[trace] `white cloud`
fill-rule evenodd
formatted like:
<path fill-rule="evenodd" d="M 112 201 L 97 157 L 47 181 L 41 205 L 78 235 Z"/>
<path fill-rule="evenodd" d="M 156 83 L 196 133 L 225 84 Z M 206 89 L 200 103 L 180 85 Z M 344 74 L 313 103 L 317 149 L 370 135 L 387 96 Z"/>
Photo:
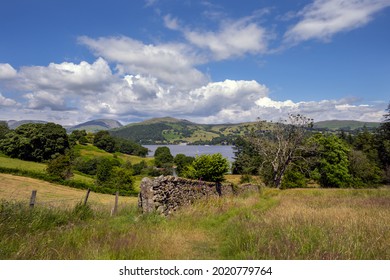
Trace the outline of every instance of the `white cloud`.
<path fill-rule="evenodd" d="M 0 107 L 12 107 L 18 105 L 18 104 L 15 100 L 8 98 L 4 97 L 1 92 L 0 94 Z"/>
<path fill-rule="evenodd" d="M 79 95 L 89 94 L 93 94 L 97 91 L 101 91 L 108 82 L 112 79 L 112 75 L 110 67 L 104 59 L 98 58 L 93 64 L 83 61 L 77 64 L 66 62 L 59 64 L 51 63 L 46 67 L 40 66 L 22 67 L 19 74 L 19 78 L 24 88 L 31 91 L 46 91 Z"/>
<path fill-rule="evenodd" d="M 59 111 L 66 110 L 68 109 L 65 104 L 64 97 L 59 95 L 54 94 L 44 91 L 37 91 L 39 92 L 29 93 L 23 96 L 27 99 L 28 99 L 28 103 L 27 108 L 32 109 L 41 110 L 47 108 L 49 108 L 55 111 Z"/>
<path fill-rule="evenodd" d="M 158 79 L 160 82 L 177 86 L 184 89 L 189 89 L 203 84 L 208 81 L 208 77 L 195 68 L 194 65 L 201 63 L 202 60 L 193 53 L 192 49 L 183 44 L 174 44 L 146 45 L 141 42 L 128 37 L 102 37 L 97 39 L 93 39 L 88 37 L 80 37 L 79 41 L 90 48 L 97 55 L 102 56 L 109 61 L 117 63 L 117 68 L 121 74 L 134 74 L 149 75 Z"/>
<path fill-rule="evenodd" d="M 246 17 L 235 21 L 231 20 L 226 20 L 221 23 L 218 31 L 193 30 L 187 27 L 181 27 L 178 22 L 178 20 L 169 15 L 163 18 L 166 26 L 166 27 L 174 30 L 180 30 L 188 41 L 190 43 L 201 49 L 206 50 L 211 53 L 211 58 L 215 60 L 222 60 L 242 56 L 246 54 L 261 54 L 267 52 L 270 35 L 268 31 L 253 21 L 253 17 Z"/>
<path fill-rule="evenodd" d="M 372 18 L 375 13 L 389 6 L 390 6 L 390 0 L 314 0 L 314 2 L 308 5 L 300 12 L 297 14 L 302 18 L 299 22 L 293 26 L 285 33 L 284 38 L 286 42 L 294 44 L 311 39 L 328 40 L 337 33 L 354 29 L 362 26 L 368 23 Z"/>
<path fill-rule="evenodd" d="M 244 81 L 226 80 L 222 82 L 215 82 L 194 90 L 190 92 L 189 96 L 191 104 L 193 104 L 193 113 L 199 115 L 206 115 L 216 113 L 222 110 L 240 110 L 245 111 L 251 109 L 259 99 L 268 95 L 269 89 L 265 86 L 260 84 L 255 81 Z"/>
<path fill-rule="evenodd" d="M 11 79 L 17 76 L 17 71 L 9 64 L 4 64 L 0 63 L 0 80 L 3 79 Z"/>

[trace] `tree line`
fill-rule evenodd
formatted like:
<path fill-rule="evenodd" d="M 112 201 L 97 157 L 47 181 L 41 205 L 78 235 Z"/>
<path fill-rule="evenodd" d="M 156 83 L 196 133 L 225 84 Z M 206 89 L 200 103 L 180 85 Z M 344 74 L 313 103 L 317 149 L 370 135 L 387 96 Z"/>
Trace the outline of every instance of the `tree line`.
<path fill-rule="evenodd" d="M 110 153 L 114 153 L 119 152 L 124 154 L 140 156 L 146 156 L 149 150 L 130 140 L 121 139 L 112 136 L 106 131 L 100 131 L 94 134 L 88 133 L 84 130 L 75 130 L 71 134 L 67 134 L 66 130 L 60 125 L 52 123 L 40 124 L 42 123 L 30 123 L 22 125 L 13 130 L 9 129 L 6 123 L 2 122 L 0 125 L 0 152 L 9 157 L 29 161 L 47 163 L 47 170 L 48 179 L 56 181 L 67 180 L 71 178 L 76 170 L 88 175 L 94 176 L 96 179 L 95 184 L 100 188 L 96 191 L 105 192 L 110 192 L 111 189 L 120 190 L 124 194 L 129 194 L 134 192 L 132 171 L 116 158 L 96 158 L 90 161 L 83 158 L 76 149 L 77 145 L 91 145 Z"/>
<path fill-rule="evenodd" d="M 311 184 L 316 184 L 322 187 L 333 187 L 337 188 L 352 187 L 368 187 L 390 183 L 390 103 L 383 121 L 378 129 L 374 130 L 364 129 L 355 134 L 342 131 L 336 133 L 311 131 L 313 120 L 299 114 L 289 116 L 288 119 L 273 123 L 259 120 L 256 127 L 249 135 L 239 138 L 236 142 L 236 159 L 233 166 L 233 173 L 240 174 L 245 174 L 249 179 L 251 175 L 260 175 L 267 185 L 279 188 L 305 187 Z"/>

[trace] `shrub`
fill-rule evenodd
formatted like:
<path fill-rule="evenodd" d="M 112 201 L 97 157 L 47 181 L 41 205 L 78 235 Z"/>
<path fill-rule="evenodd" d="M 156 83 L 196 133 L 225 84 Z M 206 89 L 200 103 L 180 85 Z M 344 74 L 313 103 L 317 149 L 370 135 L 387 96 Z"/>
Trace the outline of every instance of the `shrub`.
<path fill-rule="evenodd" d="M 197 179 L 201 178 L 202 180 L 214 182 L 220 182 L 224 180 L 224 176 L 229 170 L 229 163 L 227 159 L 223 157 L 220 153 L 210 155 L 206 154 L 205 155 L 197 156 L 191 165 L 187 169 L 186 176 L 193 179 Z"/>

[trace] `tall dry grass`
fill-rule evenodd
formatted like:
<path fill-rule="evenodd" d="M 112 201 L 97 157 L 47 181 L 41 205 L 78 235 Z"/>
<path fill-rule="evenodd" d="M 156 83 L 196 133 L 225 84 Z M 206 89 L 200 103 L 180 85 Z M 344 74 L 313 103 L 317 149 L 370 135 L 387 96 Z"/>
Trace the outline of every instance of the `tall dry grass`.
<path fill-rule="evenodd" d="M 212 198 L 200 201 L 179 211 L 167 218 L 156 214 L 142 215 L 135 204 L 122 208 L 117 216 L 111 217 L 105 212 L 69 209 L 68 212 L 38 209 L 30 220 L 12 213 L 31 213 L 24 210 L 12 211 L 12 205 L 7 205 L 8 214 L 1 210 L 0 231 L 0 259 L 244 259 L 390 259 L 390 190 L 291 190 L 281 191 L 269 189 L 263 189 L 261 194 L 254 194 L 235 197 Z"/>
<path fill-rule="evenodd" d="M 263 215 L 258 215 L 250 220 L 240 216 L 231 221 L 229 229 L 240 228 L 241 234 L 232 233 L 226 240 L 225 247 L 225 257 L 231 256 L 241 259 L 390 259 L 390 190 L 293 190 L 285 191 L 281 194 L 279 205 Z"/>

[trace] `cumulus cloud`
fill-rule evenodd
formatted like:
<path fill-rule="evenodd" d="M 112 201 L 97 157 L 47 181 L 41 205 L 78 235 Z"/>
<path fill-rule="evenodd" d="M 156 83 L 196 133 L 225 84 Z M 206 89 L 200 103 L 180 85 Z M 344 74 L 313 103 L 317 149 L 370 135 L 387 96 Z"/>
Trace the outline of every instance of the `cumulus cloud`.
<path fill-rule="evenodd" d="M 257 101 L 263 97 L 268 95 L 268 89 L 266 86 L 262 85 L 255 81 L 245 81 L 226 80 L 222 82 L 215 82 L 194 90 L 189 93 L 189 100 L 193 105 L 193 113 L 199 115 L 207 115 L 211 113 L 216 113 L 223 110 L 240 110 L 244 111 L 249 110 L 254 106 Z"/>
<path fill-rule="evenodd" d="M 8 98 L 4 97 L 1 92 L 0 94 L 0 107 L 12 107 L 18 105 L 18 104 L 15 100 Z"/>
<path fill-rule="evenodd" d="M 134 74 L 149 75 L 158 79 L 161 83 L 174 84 L 179 87 L 185 89 L 189 89 L 203 84 L 208 81 L 208 77 L 194 67 L 197 64 L 202 60 L 187 46 L 183 44 L 163 44 L 155 45 L 151 44 L 147 45 L 141 42 L 128 37 L 103 37 L 96 39 L 89 38 L 84 36 L 79 38 L 79 42 L 87 46 L 96 54 L 112 62 L 117 63 L 117 68 L 121 74 Z"/>
<path fill-rule="evenodd" d="M 28 101 L 28 103 L 27 108 L 32 109 L 40 110 L 48 108 L 55 111 L 59 111 L 68 110 L 63 96 L 54 94 L 44 91 L 37 91 L 39 92 L 29 93 L 24 95 L 24 96 Z"/>
<path fill-rule="evenodd" d="M 8 63 L 4 64 L 0 63 L 0 80 L 3 79 L 11 79 L 16 77 L 17 75 L 17 71 L 9 64 Z"/>
<path fill-rule="evenodd" d="M 314 0 L 314 2 L 306 6 L 298 15 L 301 19 L 298 23 L 293 26 L 285 33 L 284 38 L 286 42 L 295 44 L 304 41 L 311 39 L 328 40 L 337 33 L 354 29 L 362 26 L 368 23 L 372 18 L 375 13 L 389 6 L 390 6 L 390 0 L 353 0 L 349 1 L 341 0 Z"/>
<path fill-rule="evenodd" d="M 103 58 L 98 58 L 93 64 L 83 61 L 78 64 L 64 62 L 60 64 L 50 63 L 47 67 L 41 66 L 36 66 L 22 67 L 19 74 L 19 78 L 23 87 L 28 90 L 37 91 L 47 91 L 80 95 L 89 94 L 93 94 L 97 91 L 101 91 L 110 80 L 112 76 L 111 70 L 107 62 Z"/>
<path fill-rule="evenodd" d="M 242 56 L 246 54 L 261 54 L 267 52 L 270 35 L 268 31 L 257 23 L 253 21 L 253 17 L 247 17 L 236 20 L 226 20 L 221 23 L 218 31 L 193 30 L 190 28 L 181 26 L 176 18 L 171 17 L 171 15 L 164 16 L 164 22 L 166 27 L 173 30 L 180 30 L 183 34 L 188 42 L 201 49 L 206 50 L 211 53 L 211 58 L 215 60 L 222 60 Z"/>

